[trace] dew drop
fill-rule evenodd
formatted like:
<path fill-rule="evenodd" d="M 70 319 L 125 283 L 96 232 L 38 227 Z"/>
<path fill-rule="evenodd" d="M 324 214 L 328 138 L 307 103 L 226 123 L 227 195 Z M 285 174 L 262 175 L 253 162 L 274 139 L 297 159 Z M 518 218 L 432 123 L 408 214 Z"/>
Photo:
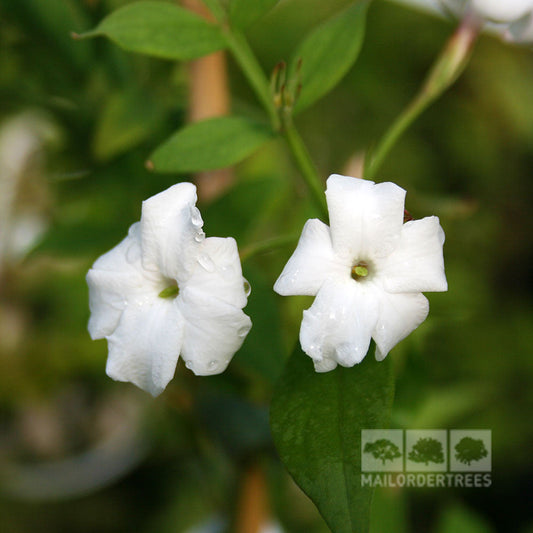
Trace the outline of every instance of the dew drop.
<path fill-rule="evenodd" d="M 208 369 L 211 370 L 215 370 L 218 366 L 218 361 L 214 360 L 213 360 L 208 363 Z"/>
<path fill-rule="evenodd" d="M 246 298 L 247 297 L 251 294 L 251 286 L 249 282 L 244 278 L 243 279 L 243 285 Z"/>
<path fill-rule="evenodd" d="M 199 243 L 203 241 L 205 238 L 205 232 L 204 232 L 201 230 L 200 230 L 195 234 L 194 239 L 195 241 Z"/>
<path fill-rule="evenodd" d="M 194 364 L 193 366 L 193 362 L 190 360 L 186 360 L 185 363 L 186 368 L 191 369 L 192 371 Z"/>
<path fill-rule="evenodd" d="M 203 220 L 201 214 L 199 210 L 196 206 L 191 206 L 190 210 L 191 220 L 191 221 L 194 226 L 201 227 L 203 224 Z"/>
<path fill-rule="evenodd" d="M 133 264 L 137 263 L 140 260 L 141 256 L 141 251 L 140 247 L 137 242 L 133 242 L 129 247 L 126 252 L 126 259 L 128 263 Z"/>
<path fill-rule="evenodd" d="M 214 272 L 216 267 L 212 259 L 206 254 L 200 254 L 198 258 L 198 263 L 208 272 Z"/>

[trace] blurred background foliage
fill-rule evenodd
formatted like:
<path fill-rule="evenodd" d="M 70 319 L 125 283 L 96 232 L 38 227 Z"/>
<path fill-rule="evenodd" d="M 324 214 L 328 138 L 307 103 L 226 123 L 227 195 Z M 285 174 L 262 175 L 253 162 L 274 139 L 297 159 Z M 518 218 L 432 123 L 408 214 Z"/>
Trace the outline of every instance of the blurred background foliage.
<path fill-rule="evenodd" d="M 225 375 L 198 379 L 179 365 L 174 381 L 157 401 L 128 384 L 115 383 L 105 376 L 106 344 L 91 341 L 86 330 L 88 312 L 85 273 L 97 257 L 117 243 L 140 214 L 141 200 L 191 176 L 153 174 L 143 167 L 149 153 L 187 120 L 188 66 L 125 53 L 104 39 L 74 42 L 69 32 L 87 30 L 127 0 L 0 0 L 0 466 L 0 530 L 4 532 L 137 532 L 236 531 L 254 490 L 264 507 L 258 510 L 289 533 L 328 531 L 310 501 L 292 483 L 277 460 L 268 429 L 268 406 L 272 388 L 296 340 L 302 309 L 310 304 L 309 298 L 280 299 L 270 288 L 292 250 L 291 246 L 253 256 L 242 267 L 253 288 L 247 309 L 255 326 Z M 430 319 L 392 351 L 397 374 L 397 391 L 392 424 L 398 428 L 486 428 L 492 430 L 493 485 L 487 489 L 411 489 L 378 491 L 374 503 L 374 532 L 531 532 L 533 411 L 531 198 L 533 194 L 533 51 L 504 44 L 487 34 L 478 43 L 471 63 L 456 85 L 415 123 L 386 160 L 377 181 L 392 180 L 408 190 L 406 208 L 417 218 L 437 214 L 446 232 L 445 256 L 450 292 L 430 295 Z M 357 175 L 362 155 L 409 101 L 455 24 L 389 2 L 376 0 L 370 8 L 365 42 L 358 63 L 331 93 L 296 119 L 323 178 L 334 172 Z M 218 198 L 201 204 L 207 235 L 235 236 L 241 249 L 277 235 L 298 234 L 305 220 L 317 215 L 282 143 L 274 140 L 235 169 L 236 182 Z M 309 29 L 350 2 L 345 0 L 286 0 L 247 33 L 267 72 L 290 54 Z M 259 114 L 258 103 L 231 60 L 229 70 L 233 109 Z"/>

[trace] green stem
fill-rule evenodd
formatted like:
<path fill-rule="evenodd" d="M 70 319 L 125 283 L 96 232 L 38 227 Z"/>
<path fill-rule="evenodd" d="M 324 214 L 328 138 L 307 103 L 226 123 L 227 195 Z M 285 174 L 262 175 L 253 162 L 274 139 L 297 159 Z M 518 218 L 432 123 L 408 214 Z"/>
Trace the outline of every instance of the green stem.
<path fill-rule="evenodd" d="M 418 94 L 414 98 L 397 118 L 382 138 L 373 152 L 365 163 L 364 176 L 370 179 L 374 177 L 388 154 L 401 136 L 420 114 L 447 89 L 455 82 L 466 66 L 470 57 L 480 29 L 479 20 L 473 16 L 467 15 L 447 43 L 437 58 Z"/>
<path fill-rule="evenodd" d="M 323 184 L 310 157 L 309 153 L 299 134 L 294 126 L 289 112 L 281 114 L 284 119 L 280 118 L 280 113 L 274 102 L 274 96 L 271 90 L 270 84 L 246 39 L 241 33 L 232 28 L 226 27 L 225 30 L 227 42 L 230 49 L 256 94 L 268 113 L 272 127 L 276 131 L 282 131 L 295 161 L 321 212 L 327 220 L 328 213 L 324 195 Z"/>
<path fill-rule="evenodd" d="M 277 132 L 280 128 L 280 121 L 278 113 L 274 104 L 273 97 L 270 91 L 270 84 L 253 52 L 244 36 L 235 29 L 226 28 L 226 38 L 230 49 L 233 55 L 255 92 L 257 96 L 265 108 L 269 116 L 272 127 Z"/>
<path fill-rule="evenodd" d="M 328 213 L 324 192 L 324 186 L 318 174 L 307 149 L 301 137 L 295 127 L 290 116 L 284 123 L 283 133 L 296 163 L 308 187 L 311 192 L 317 206 L 327 221 Z"/>
<path fill-rule="evenodd" d="M 391 149 L 406 130 L 414 121 L 431 103 L 423 94 L 418 94 L 395 120 L 389 129 L 382 138 L 368 160 L 368 165 L 366 160 L 364 174 L 365 178 L 370 179 L 374 178 L 378 170 Z"/>
<path fill-rule="evenodd" d="M 271 251 L 276 249 L 282 247 L 296 243 L 298 240 L 298 236 L 294 235 L 286 235 L 282 236 L 274 237 L 258 243 L 254 243 L 242 249 L 240 256 L 241 262 L 243 262 L 258 254 Z"/>
<path fill-rule="evenodd" d="M 273 128 L 276 132 L 282 130 L 294 159 L 322 214 L 327 218 L 327 209 L 324 194 L 324 188 L 319 176 L 311 159 L 308 151 L 293 124 L 290 115 L 281 122 L 280 115 L 275 105 L 269 82 L 244 36 L 234 29 L 226 28 L 226 36 L 229 47 L 242 70 L 268 114 Z"/>

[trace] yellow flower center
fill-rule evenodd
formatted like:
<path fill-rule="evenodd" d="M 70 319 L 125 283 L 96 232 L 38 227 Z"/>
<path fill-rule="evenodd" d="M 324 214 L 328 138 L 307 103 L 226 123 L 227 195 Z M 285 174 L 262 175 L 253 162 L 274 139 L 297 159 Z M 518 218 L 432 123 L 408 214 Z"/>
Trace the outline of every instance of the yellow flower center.
<path fill-rule="evenodd" d="M 368 264 L 364 261 L 357 261 L 352 267 L 351 272 L 351 276 L 355 281 L 359 281 L 362 279 L 366 278 L 369 274 Z"/>
<path fill-rule="evenodd" d="M 161 291 L 158 295 L 161 298 L 175 298 L 179 293 L 179 288 L 176 282 L 172 280 L 170 285 Z"/>

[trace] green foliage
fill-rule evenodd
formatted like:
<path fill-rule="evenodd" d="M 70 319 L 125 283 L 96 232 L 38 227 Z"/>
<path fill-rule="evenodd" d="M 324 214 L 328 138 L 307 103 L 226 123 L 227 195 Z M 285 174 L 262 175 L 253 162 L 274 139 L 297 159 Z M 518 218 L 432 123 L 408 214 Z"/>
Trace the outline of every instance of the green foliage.
<path fill-rule="evenodd" d="M 256 0 L 252 1 L 248 0 L 231 0 L 230 7 L 230 20 L 235 27 L 244 28 L 254 22 L 270 10 L 277 4 L 278 0 Z"/>
<path fill-rule="evenodd" d="M 464 437 L 455 445 L 455 458 L 464 464 L 470 465 L 472 461 L 478 461 L 487 456 L 488 452 L 482 440 L 480 439 L 474 439 L 470 437 Z"/>
<path fill-rule="evenodd" d="M 191 124 L 178 131 L 152 153 L 151 160 L 155 170 L 162 172 L 179 172 L 209 170 L 230 166 L 241 161 L 274 136 L 272 130 L 263 124 L 243 117 L 230 116 L 214 118 Z"/>
<path fill-rule="evenodd" d="M 301 84 L 301 91 L 295 106 L 295 111 L 301 111 L 329 92 L 343 77 L 356 61 L 362 46 L 365 29 L 366 15 L 370 0 L 363 0 L 354 4 L 320 26 L 306 37 L 294 53 L 290 65 L 290 75 L 298 78 Z"/>
<path fill-rule="evenodd" d="M 491 533 L 495 530 L 489 526 L 485 520 L 476 513 L 464 506 L 453 502 L 441 515 L 438 525 L 436 529 L 436 533 Z"/>
<path fill-rule="evenodd" d="M 149 95 L 132 90 L 118 92 L 110 95 L 104 105 L 96 126 L 93 143 L 93 149 L 95 157 L 100 160 L 108 160 L 132 148 L 148 138 L 157 127 L 161 118 L 161 110 Z"/>
<path fill-rule="evenodd" d="M 412 448 L 408 455 L 409 460 L 419 463 L 423 463 L 427 465 L 431 462 L 436 463 L 444 463 L 444 457 L 442 443 L 436 439 L 429 437 L 427 438 L 420 438 Z"/>
<path fill-rule="evenodd" d="M 20 0 L 11 4 L 17 4 L 9 7 L 28 14 L 34 21 L 37 26 L 51 42 L 56 52 L 59 52 L 69 59 L 73 65 L 82 70 L 90 59 L 90 51 L 88 45 L 73 46 L 69 34 L 71 30 L 83 28 L 89 23 L 87 15 L 76 0 L 51 0 L 44 2 L 37 0 Z"/>
<path fill-rule="evenodd" d="M 398 447 L 388 439 L 379 439 L 374 442 L 367 442 L 363 451 L 363 453 L 370 453 L 376 459 L 381 460 L 384 466 L 387 460 L 392 462 L 395 458 L 402 457 Z"/>
<path fill-rule="evenodd" d="M 130 51 L 167 59 L 188 60 L 200 57 L 226 47 L 225 40 L 219 28 L 188 10 L 168 3 L 151 1 L 139 1 L 125 6 L 111 13 L 93 30 L 79 36 L 83 38 L 101 35 L 106 36 L 123 48 Z"/>
<path fill-rule="evenodd" d="M 390 358 L 378 363 L 369 353 L 361 363 L 352 368 L 339 367 L 327 373 L 318 373 L 314 371 L 310 358 L 304 354 L 298 346 L 294 351 L 277 385 L 271 406 L 271 427 L 275 443 L 281 458 L 295 480 L 314 502 L 331 529 L 336 533 L 360 533 L 368 531 L 373 488 L 361 486 L 361 429 L 386 427 L 393 396 L 393 384 Z"/>
<path fill-rule="evenodd" d="M 68 456 L 71 450 L 89 453 L 109 427 L 121 428 L 120 405 L 130 408 L 140 401 L 158 438 L 145 427 L 131 427 L 151 444 L 143 463 L 118 478 L 106 471 L 108 485 L 50 504 L 6 495 L 16 478 L 2 475 L 0 511 L 6 531 L 34 531 L 175 533 L 204 525 L 213 515 L 233 515 L 242 492 L 236 487 L 244 465 L 234 457 L 263 461 L 267 469 L 272 512 L 289 532 L 322 533 L 327 530 L 309 500 L 288 483 L 282 463 L 258 450 L 268 446 L 264 408 L 288 351 L 297 338 L 302 309 L 310 303 L 309 297 L 282 299 L 272 292 L 272 284 L 292 250 L 291 245 L 256 255 L 242 264 L 253 290 L 246 309 L 255 325 L 225 374 L 211 378 L 196 378 L 180 366 L 168 393 L 155 403 L 127 384 L 116 384 L 105 376 L 106 341 L 92 342 L 87 333 L 87 288 L 83 277 L 93 261 L 125 236 L 128 226 L 139 218 L 141 201 L 173 184 L 177 176 L 147 173 L 143 165 L 152 147 L 182 125 L 188 87 L 184 66 L 127 53 L 103 39 L 71 40 L 69 32 L 93 27 L 114 9 L 133 10 L 131 0 L 0 0 L 0 127 L 13 116 L 32 108 L 46 115 L 61 133 L 56 143 L 40 147 L 17 194 L 25 212 L 43 214 L 46 234 L 31 254 L 3 264 L 0 301 L 0 377 L 5 463 L 21 458 L 28 469 L 46 467 L 46 459 L 66 459 L 65 472 L 74 478 L 83 476 Z M 372 505 L 372 531 L 394 533 L 417 531 L 485 533 L 510 528 L 531 531 L 529 502 L 523 499 L 533 428 L 526 416 L 533 404 L 533 317 L 531 311 L 531 152 L 533 148 L 533 74 L 530 51 L 484 36 L 477 45 L 471 65 L 456 85 L 409 130 L 385 163 L 377 181 L 395 181 L 408 190 L 408 209 L 417 218 L 437 213 L 446 232 L 445 254 L 449 293 L 432 295 L 429 320 L 388 355 L 397 370 L 397 396 L 392 417 L 397 428 L 493 428 L 493 455 L 501 476 L 496 487 L 476 490 L 475 513 L 467 490 L 377 490 Z M 429 65 L 453 29 L 452 23 L 388 2 L 374 2 L 366 31 L 368 37 L 355 66 L 336 85 L 334 97 L 305 99 L 303 86 L 298 125 L 321 176 L 344 169 L 349 158 L 371 145 L 413 95 Z M 236 236 L 240 251 L 278 235 L 298 235 L 305 220 L 317 216 L 280 141 L 264 145 L 235 170 L 236 185 L 214 203 L 200 205 L 207 235 Z M 248 25 L 252 50 L 267 69 L 287 57 L 337 11 L 357 9 L 354 0 L 285 0 L 261 20 L 270 1 L 233 1 L 234 25 Z M 255 117 L 257 103 L 233 63 L 228 71 L 234 112 Z M 223 46 L 218 28 L 195 18 L 193 24 L 210 35 L 193 43 L 198 54 Z M 323 60 L 304 85 L 329 86 L 329 65 Z M 122 460 L 127 457 L 129 428 L 114 443 Z M 170 28 L 161 33 L 165 46 L 187 36 Z M 175 14 L 177 1 L 149 3 Z M 350 43 L 333 61 L 345 61 Z M 102 411 L 86 411 L 88 403 L 98 405 Z M 171 44 L 170 59 L 182 58 Z M 344 499 L 344 488 L 329 495 Z M 300 353 L 301 363 L 311 368 L 307 357 Z M 199 397 L 202 386 L 211 393 Z M 354 376 L 353 391 L 361 385 Z M 189 57 L 191 43 L 183 43 Z"/>

